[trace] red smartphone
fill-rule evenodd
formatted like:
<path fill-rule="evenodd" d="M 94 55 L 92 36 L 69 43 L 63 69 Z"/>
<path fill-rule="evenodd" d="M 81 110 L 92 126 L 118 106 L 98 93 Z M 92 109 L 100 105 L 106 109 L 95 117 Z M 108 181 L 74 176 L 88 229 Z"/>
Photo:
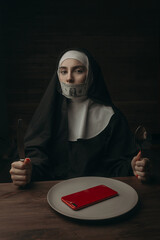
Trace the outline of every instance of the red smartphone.
<path fill-rule="evenodd" d="M 90 188 L 77 192 L 61 197 L 61 200 L 74 210 L 78 210 L 83 208 L 94 204 L 110 198 L 114 197 L 118 195 L 118 192 L 104 185 L 100 185 Z"/>

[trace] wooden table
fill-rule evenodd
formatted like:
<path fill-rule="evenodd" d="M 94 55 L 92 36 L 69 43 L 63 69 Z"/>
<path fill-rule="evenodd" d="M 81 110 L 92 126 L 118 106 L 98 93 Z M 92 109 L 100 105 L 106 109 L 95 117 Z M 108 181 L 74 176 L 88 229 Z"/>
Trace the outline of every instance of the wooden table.
<path fill-rule="evenodd" d="M 0 183 L 0 240 L 51 240 L 49 239 L 58 240 L 73 240 L 101 240 L 105 239 L 110 240 L 110 239 L 114 240 L 125 239 L 130 240 L 134 239 L 139 240 L 156 239 L 160 239 L 160 184 L 144 184 L 142 183 L 134 177 L 126 177 L 122 178 L 115 178 L 132 186 L 138 192 L 141 202 L 140 206 L 135 212 L 135 213 L 128 217 L 109 222 L 90 222 L 74 220 L 59 214 L 52 209 L 48 204 L 46 197 L 49 189 L 59 181 L 37 182 L 33 183 L 28 189 L 20 189 L 11 183 Z"/>

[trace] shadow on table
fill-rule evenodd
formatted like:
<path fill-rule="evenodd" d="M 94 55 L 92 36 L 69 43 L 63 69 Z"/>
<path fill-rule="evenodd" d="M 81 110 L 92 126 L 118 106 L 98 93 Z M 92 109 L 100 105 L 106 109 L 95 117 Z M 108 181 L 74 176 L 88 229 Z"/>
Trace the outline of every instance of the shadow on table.
<path fill-rule="evenodd" d="M 79 223 L 77 224 L 82 225 L 87 225 L 100 226 L 114 224 L 119 224 L 119 223 L 127 221 L 132 218 L 136 215 L 137 215 L 141 208 L 141 204 L 140 199 L 137 204 L 133 209 L 126 213 L 120 216 L 114 218 L 99 220 L 87 220 L 77 219 L 65 216 L 60 214 L 61 213 L 55 212 L 55 214 L 61 217 L 67 221 Z"/>

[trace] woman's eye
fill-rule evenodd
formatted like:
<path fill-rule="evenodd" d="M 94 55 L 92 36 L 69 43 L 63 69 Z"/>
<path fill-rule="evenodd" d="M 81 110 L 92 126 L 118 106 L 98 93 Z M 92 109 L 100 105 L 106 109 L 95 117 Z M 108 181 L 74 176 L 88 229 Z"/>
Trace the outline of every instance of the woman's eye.
<path fill-rule="evenodd" d="M 82 69 L 77 69 L 75 70 L 77 73 L 81 73 L 80 74 L 84 72 Z"/>
<path fill-rule="evenodd" d="M 66 70 L 62 70 L 61 69 L 60 74 L 64 75 L 68 72 Z"/>

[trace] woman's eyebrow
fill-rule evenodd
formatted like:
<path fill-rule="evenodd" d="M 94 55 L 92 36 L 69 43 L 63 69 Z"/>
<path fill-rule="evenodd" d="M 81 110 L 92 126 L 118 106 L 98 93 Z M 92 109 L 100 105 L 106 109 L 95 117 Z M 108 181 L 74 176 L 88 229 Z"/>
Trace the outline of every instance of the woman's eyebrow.
<path fill-rule="evenodd" d="M 72 67 L 74 69 L 78 68 L 82 68 L 85 69 L 85 66 L 81 65 L 77 65 Z"/>
<path fill-rule="evenodd" d="M 62 67 L 59 67 L 59 69 L 68 68 L 64 66 L 60 66 Z"/>
<path fill-rule="evenodd" d="M 81 65 L 77 65 L 70 68 L 74 69 L 79 68 L 84 68 L 85 70 L 85 66 Z M 65 67 L 65 69 L 69 67 L 66 66 L 60 66 L 59 69 L 64 69 Z"/>

